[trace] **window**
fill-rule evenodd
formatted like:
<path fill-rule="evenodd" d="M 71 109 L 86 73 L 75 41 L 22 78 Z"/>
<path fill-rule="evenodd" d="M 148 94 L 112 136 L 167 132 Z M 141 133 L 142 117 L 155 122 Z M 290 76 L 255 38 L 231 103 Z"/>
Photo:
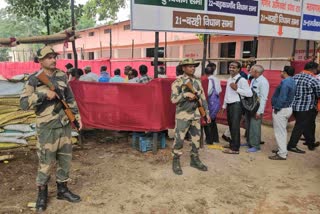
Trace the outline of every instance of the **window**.
<path fill-rule="evenodd" d="M 130 30 L 130 24 L 128 25 L 124 25 L 124 30 Z"/>
<path fill-rule="evenodd" d="M 154 49 L 156 48 L 146 48 L 146 57 L 154 57 Z M 158 50 L 158 56 L 159 58 L 163 58 L 164 56 L 164 47 L 159 47 Z M 158 61 L 158 65 L 162 65 L 164 64 L 163 61 Z M 151 65 L 154 66 L 154 62 L 152 60 Z"/>
<path fill-rule="evenodd" d="M 104 32 L 104 34 L 108 34 L 111 33 L 111 29 L 105 29 Z"/>
<path fill-rule="evenodd" d="M 68 53 L 67 55 L 67 59 L 72 59 L 72 53 Z"/>
<path fill-rule="evenodd" d="M 146 57 L 154 57 L 154 49 L 156 48 L 146 48 Z M 164 56 L 164 47 L 159 47 L 158 50 L 158 56 L 159 58 L 163 58 Z"/>
<path fill-rule="evenodd" d="M 94 32 L 89 32 L 88 35 L 90 36 L 94 36 Z"/>
<path fill-rule="evenodd" d="M 251 52 L 255 51 L 255 53 L 257 53 L 258 41 L 256 41 L 256 45 L 255 50 L 253 50 L 254 42 L 255 41 L 246 41 L 243 43 L 243 47 L 242 58 L 250 58 L 252 56 L 254 57 L 255 54 Z"/>
<path fill-rule="evenodd" d="M 89 55 L 89 60 L 94 60 L 94 52 L 90 52 L 88 53 Z"/>
<path fill-rule="evenodd" d="M 236 42 L 233 42 L 229 43 L 221 43 L 221 48 L 220 57 L 225 58 L 235 58 L 236 46 Z M 228 71 L 229 64 L 232 62 L 220 62 L 220 69 L 219 74 L 229 74 L 229 69 Z"/>

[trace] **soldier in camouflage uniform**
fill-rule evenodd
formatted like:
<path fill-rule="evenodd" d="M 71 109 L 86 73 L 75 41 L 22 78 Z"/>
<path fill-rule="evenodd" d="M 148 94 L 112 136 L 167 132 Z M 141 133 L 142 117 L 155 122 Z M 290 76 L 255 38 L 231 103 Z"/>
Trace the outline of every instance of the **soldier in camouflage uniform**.
<path fill-rule="evenodd" d="M 58 104 L 57 94 L 39 81 L 36 76 L 37 73 L 30 75 L 20 99 L 21 108 L 24 110 L 34 109 L 36 116 L 36 123 L 38 138 L 38 142 L 37 146 L 38 150 L 39 163 L 38 172 L 36 180 L 39 192 L 36 207 L 38 211 L 44 211 L 47 206 L 48 188 L 47 184 L 50 177 L 50 170 L 57 161 L 56 179 L 58 192 L 57 199 L 66 200 L 72 202 L 80 202 L 80 197 L 74 194 L 68 189 L 67 184 L 72 156 L 71 131 L 71 125 L 61 105 Z M 50 46 L 46 46 L 37 52 L 38 61 L 42 69 L 56 88 L 60 90 L 64 100 L 67 102 L 79 123 L 81 130 L 82 125 L 77 106 L 72 92 L 68 84 L 68 78 L 64 72 L 56 68 L 56 56 L 58 55 Z"/>
<path fill-rule="evenodd" d="M 183 144 L 185 136 L 189 129 L 191 137 L 192 145 L 191 154 L 191 159 L 190 166 L 194 167 L 202 171 L 207 171 L 207 167 L 200 161 L 199 157 L 198 150 L 200 146 L 200 127 L 201 129 L 200 120 L 200 113 L 198 109 L 197 97 L 199 97 L 200 101 L 205 109 L 207 115 L 209 115 L 207 102 L 205 97 L 203 88 L 201 84 L 201 81 L 194 76 L 195 69 L 200 63 L 195 63 L 193 59 L 186 59 L 179 63 L 184 73 L 175 80 L 172 85 L 171 102 L 176 105 L 176 117 L 175 134 L 175 138 L 172 151 L 173 155 L 173 172 L 178 175 L 180 175 L 183 173 L 180 165 L 180 157 L 182 153 Z M 198 96 L 197 96 L 190 91 L 185 84 L 190 80 L 193 86 Z M 210 117 L 208 117 L 207 122 L 210 123 Z"/>

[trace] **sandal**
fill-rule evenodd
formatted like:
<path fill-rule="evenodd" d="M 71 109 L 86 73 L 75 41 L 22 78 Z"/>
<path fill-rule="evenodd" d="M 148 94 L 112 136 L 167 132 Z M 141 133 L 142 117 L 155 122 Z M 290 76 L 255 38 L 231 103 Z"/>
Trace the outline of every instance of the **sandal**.
<path fill-rule="evenodd" d="M 230 154 L 239 154 L 239 151 L 235 151 L 230 149 L 226 149 L 222 151 L 223 153 Z"/>
<path fill-rule="evenodd" d="M 222 148 L 230 149 L 230 145 L 228 144 L 221 147 L 224 147 Z"/>

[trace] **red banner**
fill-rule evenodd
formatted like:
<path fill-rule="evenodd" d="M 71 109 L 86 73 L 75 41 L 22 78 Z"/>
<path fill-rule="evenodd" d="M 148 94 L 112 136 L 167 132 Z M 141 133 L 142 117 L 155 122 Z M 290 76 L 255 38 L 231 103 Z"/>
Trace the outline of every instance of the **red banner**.
<path fill-rule="evenodd" d="M 172 77 L 168 79 L 157 79 L 145 84 L 113 83 L 96 83 L 75 81 L 71 82 L 71 86 L 78 104 L 84 126 L 87 128 L 97 128 L 113 130 L 148 131 L 159 131 L 174 127 L 175 123 L 175 106 L 170 102 L 171 89 L 171 85 L 174 80 Z M 266 71 L 264 74 L 269 81 L 270 85 L 269 97 L 264 116 L 267 121 L 272 121 L 271 97 L 281 80 L 279 71 Z M 218 115 L 217 122 L 226 124 L 226 111 L 224 115 Z M 221 82 L 223 90 L 220 96 L 221 103 L 223 103 L 226 81 Z M 203 80 L 203 84 L 206 89 L 207 81 Z"/>
<path fill-rule="evenodd" d="M 143 64 L 148 67 L 148 75 L 152 77 L 154 76 L 154 66 L 151 66 L 151 62 L 144 59 L 137 61 L 133 62 L 128 59 L 121 59 L 121 61 L 117 60 L 102 59 L 98 60 L 78 60 L 78 68 L 82 69 L 86 66 L 91 66 L 93 73 L 100 74 L 100 66 L 107 66 L 108 71 L 112 77 L 114 74 L 114 70 L 118 68 L 121 70 L 121 75 L 124 76 L 124 67 L 128 65 L 135 69 L 139 72 L 139 66 Z M 36 63 L 32 62 L 0 62 L 0 74 L 6 78 L 10 78 L 16 75 L 27 73 L 28 74 L 32 73 L 40 69 L 40 65 Z M 60 70 L 66 71 L 65 65 L 68 63 L 74 64 L 73 60 L 58 59 L 57 62 L 57 68 L 62 69 Z M 167 66 L 167 77 L 175 77 L 175 67 L 171 67 Z"/>

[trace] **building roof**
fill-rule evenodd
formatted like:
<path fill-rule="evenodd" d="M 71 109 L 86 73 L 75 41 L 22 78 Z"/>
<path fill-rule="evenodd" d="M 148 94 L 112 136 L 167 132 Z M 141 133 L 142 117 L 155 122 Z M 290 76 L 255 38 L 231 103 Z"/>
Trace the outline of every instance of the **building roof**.
<path fill-rule="evenodd" d="M 91 30 L 103 28 L 112 27 L 113 25 L 117 25 L 127 22 L 131 21 L 130 20 L 127 20 L 118 22 L 115 23 L 102 25 L 94 27 L 84 29 L 78 30 L 77 31 L 77 32 L 81 32 Z"/>

